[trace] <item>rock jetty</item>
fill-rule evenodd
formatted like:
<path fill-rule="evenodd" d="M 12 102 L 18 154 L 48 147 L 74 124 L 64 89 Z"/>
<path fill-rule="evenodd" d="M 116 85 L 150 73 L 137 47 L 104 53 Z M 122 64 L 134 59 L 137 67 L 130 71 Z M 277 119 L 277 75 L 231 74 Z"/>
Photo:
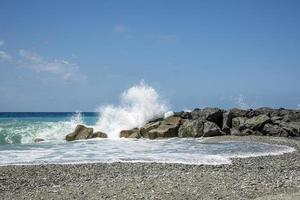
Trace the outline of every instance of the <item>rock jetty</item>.
<path fill-rule="evenodd" d="M 120 132 L 120 137 L 129 138 L 147 138 L 151 139 L 177 137 L 208 137 L 226 135 L 246 136 L 247 135 L 260 135 L 288 137 L 296 137 L 300 136 L 300 110 L 294 110 L 281 108 L 276 109 L 264 107 L 262 108 L 245 110 L 236 108 L 227 110 L 216 108 L 205 108 L 201 109 L 197 108 L 190 112 L 176 112 L 171 116 L 164 118 L 160 117 L 149 121 L 145 125 L 140 128 L 136 127 L 130 130 L 124 130 Z M 65 139 L 69 141 L 81 139 L 85 139 L 99 137 L 106 138 L 107 134 L 101 132 L 93 133 L 93 128 L 88 128 L 82 125 L 78 125 L 73 133 L 68 134 Z"/>

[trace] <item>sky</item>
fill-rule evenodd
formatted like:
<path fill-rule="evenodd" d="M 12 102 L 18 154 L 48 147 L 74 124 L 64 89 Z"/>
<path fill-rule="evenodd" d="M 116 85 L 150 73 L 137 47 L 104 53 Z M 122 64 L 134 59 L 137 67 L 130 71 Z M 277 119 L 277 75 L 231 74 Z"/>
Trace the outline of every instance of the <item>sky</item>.
<path fill-rule="evenodd" d="M 164 0 L 132 0 L 124 1 L 120 0 L 82 1 L 55 0 L 33 1 L 0 0 L 0 112 L 45 111 L 94 111 L 101 105 L 118 103 L 120 94 L 131 86 L 139 84 L 141 80 L 155 88 L 160 95 L 169 102 L 173 110 L 189 109 L 197 107 L 219 107 L 224 108 L 239 107 L 243 108 L 267 106 L 271 107 L 300 108 L 300 1 L 294 0 L 228 0 L 186 1 Z"/>

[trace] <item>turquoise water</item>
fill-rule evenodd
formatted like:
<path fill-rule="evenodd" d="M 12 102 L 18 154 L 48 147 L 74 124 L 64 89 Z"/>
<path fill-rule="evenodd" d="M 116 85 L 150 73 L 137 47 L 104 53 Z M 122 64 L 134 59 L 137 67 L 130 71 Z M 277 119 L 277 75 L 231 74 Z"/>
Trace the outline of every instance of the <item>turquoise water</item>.
<path fill-rule="evenodd" d="M 294 151 L 292 147 L 249 142 L 228 142 L 208 143 L 205 138 L 191 139 L 186 139 L 178 138 L 153 140 L 143 139 L 119 139 L 121 138 L 93 139 L 70 142 L 64 141 L 65 135 L 73 131 L 77 124 L 83 124 L 94 127 L 99 119 L 98 113 L 0 113 L 0 165 L 33 164 L 40 164 L 55 163 L 59 164 L 74 163 L 119 162 L 147 162 L 170 163 L 197 164 L 207 164 L 211 165 L 230 164 L 232 158 L 271 155 L 276 155 Z M 33 143 L 35 138 L 44 138 L 45 142 Z"/>

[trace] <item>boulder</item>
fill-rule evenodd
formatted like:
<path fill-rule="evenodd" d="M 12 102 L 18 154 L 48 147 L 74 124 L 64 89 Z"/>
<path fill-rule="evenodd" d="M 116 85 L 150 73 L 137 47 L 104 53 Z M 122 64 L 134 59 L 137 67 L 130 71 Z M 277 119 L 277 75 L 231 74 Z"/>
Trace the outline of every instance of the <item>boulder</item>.
<path fill-rule="evenodd" d="M 276 124 L 265 124 L 262 130 L 262 131 L 265 135 L 272 136 L 287 136 L 289 135 L 288 132 L 283 129 L 283 128 Z"/>
<path fill-rule="evenodd" d="M 192 115 L 191 112 L 179 111 L 181 112 L 174 112 L 174 115 L 172 116 L 177 117 L 181 117 L 183 119 L 192 119 Z"/>
<path fill-rule="evenodd" d="M 92 138 L 107 138 L 108 136 L 106 133 L 99 131 L 95 132 L 89 137 Z"/>
<path fill-rule="evenodd" d="M 157 121 L 155 122 L 149 122 L 144 125 L 140 130 L 140 133 L 142 137 L 149 138 L 149 131 L 153 130 L 151 129 L 156 129 L 161 123 L 161 121 Z"/>
<path fill-rule="evenodd" d="M 182 120 L 180 117 L 176 117 L 172 116 L 167 118 L 162 121 L 161 122 L 158 127 L 153 129 L 149 131 L 145 134 L 142 136 L 147 137 L 150 139 L 154 139 L 160 137 L 177 137 L 178 135 L 178 129 L 182 122 Z"/>
<path fill-rule="evenodd" d="M 242 131 L 241 131 L 237 129 L 234 128 L 230 129 L 230 135 L 239 136 L 245 136 L 253 134 L 253 131 L 249 129 L 246 129 Z"/>
<path fill-rule="evenodd" d="M 299 137 L 300 135 L 300 122 L 283 122 L 281 123 L 280 124 L 280 125 L 284 131 L 285 130 L 288 134 L 288 136 L 296 137 L 294 136 Z"/>
<path fill-rule="evenodd" d="M 223 110 L 222 110 L 218 108 L 205 108 L 203 109 L 195 109 L 191 112 L 192 118 L 193 119 L 200 119 L 209 121 L 213 122 L 219 126 L 220 127 L 222 127 L 223 119 Z"/>
<path fill-rule="evenodd" d="M 69 141 L 84 139 L 86 139 L 90 138 L 93 133 L 93 128 L 88 128 L 83 125 L 77 125 L 77 127 L 76 127 L 74 132 L 67 135 L 66 136 L 66 140 Z"/>
<path fill-rule="evenodd" d="M 120 133 L 120 137 L 129 138 L 139 138 L 141 137 L 140 133 L 140 129 L 138 128 L 133 128 L 135 129 L 127 130 L 122 130 Z"/>
<path fill-rule="evenodd" d="M 180 127 L 178 131 L 178 136 L 181 137 L 199 137 L 203 136 L 204 122 L 203 120 L 199 119 L 197 120 L 186 120 Z"/>
<path fill-rule="evenodd" d="M 246 120 L 248 120 L 248 118 L 244 117 L 235 117 L 237 118 L 233 118 L 232 121 L 232 128 L 236 129 L 237 130 L 243 129 L 245 125 Z"/>
<path fill-rule="evenodd" d="M 269 117 L 265 114 L 257 116 L 256 116 L 246 120 L 245 123 L 244 122 L 246 128 L 253 130 L 261 130 L 265 124 L 270 123 L 271 123 L 271 121 L 270 117 Z"/>
<path fill-rule="evenodd" d="M 36 143 L 40 143 L 38 142 L 46 141 L 42 138 L 35 138 L 34 141 Z"/>
<path fill-rule="evenodd" d="M 221 130 L 218 125 L 212 122 L 208 121 L 207 120 L 204 124 L 203 135 L 203 137 L 208 137 L 217 136 L 224 135 L 224 134 Z"/>
<path fill-rule="evenodd" d="M 246 117 L 248 112 L 251 110 L 245 110 L 237 108 L 233 108 L 229 110 L 230 114 L 231 112 L 232 118 L 241 117 Z"/>
<path fill-rule="evenodd" d="M 222 127 L 222 131 L 228 134 L 230 134 L 230 129 L 232 126 L 232 120 L 233 116 L 231 112 L 230 111 L 226 111 L 228 112 L 223 113 L 223 120 Z"/>

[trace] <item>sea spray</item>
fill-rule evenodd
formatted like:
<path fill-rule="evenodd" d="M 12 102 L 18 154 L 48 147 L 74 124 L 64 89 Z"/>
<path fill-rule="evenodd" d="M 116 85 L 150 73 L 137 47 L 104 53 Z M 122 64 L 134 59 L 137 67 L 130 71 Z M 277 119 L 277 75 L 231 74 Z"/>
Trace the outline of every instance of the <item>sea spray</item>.
<path fill-rule="evenodd" d="M 168 107 L 166 103 L 158 94 L 155 89 L 148 85 L 142 82 L 140 84 L 132 87 L 122 93 L 120 97 L 120 105 L 116 106 L 112 105 L 102 106 L 98 109 L 100 117 L 95 127 L 94 126 L 95 130 L 99 130 L 107 133 L 110 138 L 118 138 L 120 131 L 134 128 L 143 126 L 147 121 L 156 117 L 163 116 L 164 113 L 168 111 Z"/>

